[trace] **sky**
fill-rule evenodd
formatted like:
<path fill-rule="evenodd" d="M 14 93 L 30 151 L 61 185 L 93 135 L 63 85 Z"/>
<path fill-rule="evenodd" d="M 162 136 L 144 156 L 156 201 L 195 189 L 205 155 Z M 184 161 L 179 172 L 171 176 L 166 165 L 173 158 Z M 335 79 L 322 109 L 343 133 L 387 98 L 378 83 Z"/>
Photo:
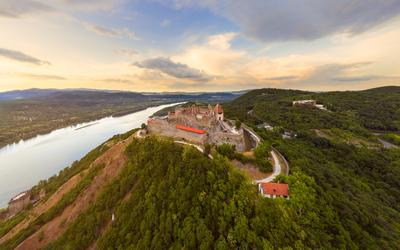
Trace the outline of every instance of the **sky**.
<path fill-rule="evenodd" d="M 180 0 L 0 0 L 0 91 L 35 88 L 88 88 L 154 92 L 159 91 L 227 91 L 260 88 L 285 88 L 321 91 L 334 90 L 356 90 L 388 85 L 400 85 L 400 0 Z"/>

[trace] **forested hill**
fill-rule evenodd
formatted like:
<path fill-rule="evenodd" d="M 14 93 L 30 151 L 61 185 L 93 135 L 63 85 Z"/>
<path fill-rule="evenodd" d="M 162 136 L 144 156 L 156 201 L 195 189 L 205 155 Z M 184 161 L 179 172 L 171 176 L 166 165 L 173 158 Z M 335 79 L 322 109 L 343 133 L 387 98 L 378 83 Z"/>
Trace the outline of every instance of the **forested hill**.
<path fill-rule="evenodd" d="M 390 86 L 360 91 L 328 92 L 323 92 L 319 93 L 293 90 L 271 89 L 261 89 L 251 91 L 236 99 L 227 105 L 226 109 L 228 113 L 241 119 L 250 119 L 248 111 L 253 110 L 256 117 L 252 116 L 256 123 L 262 120 L 266 120 L 274 125 L 279 125 L 291 129 L 327 128 L 338 127 L 352 130 L 369 129 L 377 130 L 400 131 L 400 87 Z M 292 107 L 292 100 L 315 99 L 318 103 L 326 106 L 331 112 L 321 112 L 316 109 L 305 109 Z M 260 117 L 259 121 L 255 118 Z"/>
<path fill-rule="evenodd" d="M 273 144 L 289 160 L 291 174 L 300 172 L 312 178 L 315 182 L 314 190 L 319 203 L 316 217 L 320 219 L 320 230 L 326 232 L 340 241 L 350 243 L 346 246 L 340 244 L 340 248 L 359 249 L 398 249 L 400 245 L 400 148 L 387 149 L 382 146 L 373 132 L 391 130 L 390 138 L 399 145 L 398 133 L 400 126 L 400 87 L 384 87 L 362 91 L 332 92 L 319 93 L 291 90 L 267 89 L 254 90 L 224 105 L 226 116 L 232 119 L 238 119 L 250 125 L 264 140 Z M 328 111 L 315 108 L 293 107 L 292 100 L 314 99 L 327 107 Z M 291 137 L 283 139 L 282 135 L 285 130 L 291 132 Z M 264 128 L 266 122 L 275 128 L 271 131 Z"/>
<path fill-rule="evenodd" d="M 224 106 L 228 118 L 237 118 L 253 128 L 263 139 L 262 146 L 271 144 L 281 152 L 289 162 L 290 168 L 289 176 L 278 176 L 277 181 L 289 184 L 290 200 L 281 198 L 273 199 L 264 198 L 258 194 L 257 187 L 249 178 L 215 150 L 211 159 L 189 146 L 179 145 L 168 139 L 154 137 L 136 138 L 133 131 L 112 138 L 95 149 L 86 156 L 47 181 L 42 181 L 30 190 L 33 198 L 45 193 L 39 202 L 11 218 L 0 222 L 0 249 L 221 249 L 400 249 L 400 148 L 386 149 L 366 141 L 373 139 L 356 108 L 343 110 L 335 110 L 330 106 L 331 111 L 291 107 L 291 100 L 313 97 L 331 98 L 337 103 L 347 103 L 349 99 L 339 102 L 335 95 L 374 95 L 377 101 L 396 95 L 395 91 L 373 90 L 362 92 L 343 92 L 317 93 L 270 89 L 252 91 Z M 291 128 L 298 134 L 288 139 L 282 139 L 282 132 Z M 275 126 L 273 131 L 255 125 L 261 122 L 268 122 Z M 368 103 L 362 97 L 358 97 L 361 103 Z"/>
<path fill-rule="evenodd" d="M 273 142 L 290 160 L 291 172 L 288 177 L 279 177 L 279 181 L 288 183 L 290 187 L 290 200 L 262 198 L 257 192 L 257 187 L 241 172 L 233 167 L 227 159 L 215 152 L 213 161 L 192 147 L 179 145 L 169 140 L 153 138 L 132 139 L 133 131 L 123 135 L 114 137 L 91 152 L 81 160 L 45 182 L 41 182 L 31 190 L 33 195 L 45 190 L 47 196 L 36 205 L 7 220 L 0 223 L 0 249 L 88 249 L 250 249 L 398 249 L 400 245 L 399 182 L 400 172 L 399 151 L 388 151 L 384 154 L 364 151 L 344 146 L 334 147 L 320 141 L 302 138 L 291 141 L 284 141 L 273 135 L 263 136 L 265 140 Z"/>
<path fill-rule="evenodd" d="M 90 247 L 104 249 L 265 249 L 281 247 L 319 247 L 329 248 L 354 245 L 346 234 L 341 225 L 325 224 L 323 206 L 315 195 L 315 182 L 300 171 L 283 180 L 291 185 L 291 200 L 278 199 L 274 200 L 262 198 L 257 192 L 257 187 L 245 176 L 231 165 L 228 160 L 215 152 L 213 161 L 194 148 L 176 144 L 172 141 L 156 138 L 132 139 L 133 131 L 124 135 L 115 137 L 94 150 L 81 160 L 45 182 L 41 182 L 31 190 L 33 196 L 41 190 L 46 190 L 46 197 L 35 206 L 28 209 L 6 221 L 0 222 L 0 249 L 86 249 Z M 115 221 L 111 222 L 113 213 Z M 331 219 L 334 224 L 335 215 Z"/>

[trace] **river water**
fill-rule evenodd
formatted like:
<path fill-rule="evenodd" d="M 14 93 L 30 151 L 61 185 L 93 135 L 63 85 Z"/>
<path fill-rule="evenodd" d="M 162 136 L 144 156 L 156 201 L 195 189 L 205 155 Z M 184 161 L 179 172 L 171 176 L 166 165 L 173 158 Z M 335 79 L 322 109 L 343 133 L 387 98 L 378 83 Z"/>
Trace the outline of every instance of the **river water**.
<path fill-rule="evenodd" d="M 0 149 L 0 208 L 5 207 L 10 199 L 17 194 L 30 188 L 41 180 L 49 178 L 85 155 L 92 149 L 96 147 L 114 135 L 124 133 L 132 129 L 140 127 L 141 124 L 146 122 L 148 117 L 160 110 L 164 108 L 176 105 L 176 103 L 147 108 L 144 110 L 120 117 L 108 117 L 98 120 L 90 122 L 55 130 L 48 134 L 38 136 L 28 140 L 8 145 Z"/>

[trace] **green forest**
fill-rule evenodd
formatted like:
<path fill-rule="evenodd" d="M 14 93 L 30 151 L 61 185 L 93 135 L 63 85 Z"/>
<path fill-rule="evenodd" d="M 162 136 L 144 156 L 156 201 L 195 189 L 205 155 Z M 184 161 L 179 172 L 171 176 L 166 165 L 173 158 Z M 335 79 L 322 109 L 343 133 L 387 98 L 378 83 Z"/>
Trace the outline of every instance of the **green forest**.
<path fill-rule="evenodd" d="M 95 241 L 100 249 L 236 249 L 266 249 L 277 248 L 300 249 L 308 248 L 339 249 L 397 249 L 400 245 L 400 212 L 399 202 L 400 151 L 371 152 L 364 148 L 359 149 L 345 145 L 332 145 L 327 141 L 305 136 L 287 143 L 273 134 L 264 137 L 271 142 L 291 160 L 291 176 L 280 176 L 279 180 L 290 184 L 290 200 L 262 198 L 257 192 L 256 186 L 240 172 L 229 164 L 228 159 L 215 152 L 212 161 L 193 148 L 179 146 L 170 141 L 153 138 L 134 141 L 126 151 L 129 161 L 120 177 L 105 187 L 96 202 L 72 224 L 58 240 L 47 246 L 47 249 L 84 249 Z M 115 213 L 116 222 L 110 225 L 111 213 Z M 108 228 L 104 233 L 99 229 Z"/>
<path fill-rule="evenodd" d="M 387 133 L 383 138 L 395 144 L 398 138 L 400 117 L 400 87 L 387 87 L 363 91 L 315 93 L 291 90 L 263 89 L 250 92 L 224 106 L 227 115 L 241 120 L 252 126 L 262 138 L 276 147 L 289 161 L 291 174 L 300 171 L 315 181 L 315 188 L 320 210 L 317 215 L 321 221 L 322 231 L 337 235 L 336 242 L 347 242 L 344 248 L 365 249 L 398 249 L 400 245 L 400 150 L 373 146 L 369 143 L 363 144 L 353 144 L 352 140 L 361 140 L 375 143 L 376 137 L 373 132 Z M 329 112 L 310 108 L 292 107 L 292 100 L 313 99 L 327 107 Z M 315 129 L 327 131 L 346 137 L 346 140 L 339 140 L 335 137 L 322 137 L 315 133 Z M 288 140 L 282 139 L 281 134 L 285 129 L 291 131 L 298 136 Z M 256 125 L 265 122 L 274 126 L 274 131 L 259 129 Z"/>
<path fill-rule="evenodd" d="M 66 229 L 58 239 L 46 245 L 44 249 L 85 249 L 95 246 L 99 249 L 400 249 L 400 149 L 387 149 L 378 145 L 376 133 L 395 144 L 398 137 L 398 111 L 400 107 L 400 89 L 391 87 L 365 91 L 314 93 L 301 91 L 269 89 L 255 90 L 223 105 L 227 118 L 237 120 L 253 128 L 263 139 L 262 145 L 254 151 L 255 158 L 249 158 L 235 152 L 230 145 L 222 145 L 211 150 L 213 160 L 192 147 L 178 144 L 166 138 L 150 137 L 132 140 L 125 152 L 127 160 L 119 175 L 102 186 L 95 201 L 75 219 L 66 225 Z M 95 158 L 108 148 L 105 143 L 94 150 L 81 160 L 47 181 L 42 182 L 32 189 L 33 194 L 44 188 L 50 196 L 63 183 L 74 174 L 87 170 L 85 177 L 51 209 L 33 221 L 29 226 L 1 245 L 0 249 L 12 249 L 35 232 L 39 232 L 42 225 L 56 216 L 82 192 L 88 184 L 102 169 L 102 165 L 88 168 Z M 289 184 L 290 199 L 267 199 L 258 194 L 257 187 L 242 171 L 231 164 L 229 160 L 251 161 L 267 171 L 271 169 L 264 157 L 273 145 L 289 162 L 291 173 L 287 176 L 278 176 L 277 181 Z M 312 98 L 326 106 L 329 111 L 292 106 L 292 101 Z M 11 219 L 0 223 L 0 236 L 6 233 L 28 214 L 24 211 Z M 116 144 L 133 134 L 134 130 L 108 140 Z M 289 131 L 296 135 L 289 139 L 283 139 L 282 131 Z M 256 126 L 266 122 L 274 127 L 272 131 Z M 372 104 L 376 113 L 366 112 Z M 354 139 L 367 143 L 353 143 Z M 392 112 L 387 112 L 388 107 L 392 107 Z"/>
<path fill-rule="evenodd" d="M 214 152 L 214 161 L 210 159 L 191 147 L 177 145 L 171 141 L 152 138 L 136 140 L 126 149 L 129 161 L 118 179 L 106 186 L 95 203 L 72 224 L 68 228 L 61 238 L 47 246 L 47 249 L 84 249 L 96 241 L 99 249 L 233 249 L 237 248 L 248 249 L 263 249 L 282 247 L 324 247 L 328 248 L 346 246 L 351 246 L 351 241 L 338 241 L 344 232 L 332 233 L 321 230 L 318 202 L 313 179 L 298 171 L 283 180 L 291 185 L 291 199 L 287 200 L 279 198 L 275 200 L 265 199 L 258 195 L 256 186 L 240 172 L 229 164 L 228 159 Z M 115 223 L 109 225 L 112 213 L 115 213 Z M 102 235 L 100 228 L 108 228 Z"/>

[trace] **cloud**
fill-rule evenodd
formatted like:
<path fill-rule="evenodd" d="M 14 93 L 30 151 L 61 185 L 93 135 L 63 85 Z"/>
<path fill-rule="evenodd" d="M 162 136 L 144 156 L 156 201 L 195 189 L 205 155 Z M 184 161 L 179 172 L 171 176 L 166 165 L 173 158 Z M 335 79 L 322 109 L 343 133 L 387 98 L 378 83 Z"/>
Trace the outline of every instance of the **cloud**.
<path fill-rule="evenodd" d="M 136 50 L 132 49 L 115 49 L 114 52 L 116 55 L 130 56 L 129 57 L 137 55 L 139 53 Z"/>
<path fill-rule="evenodd" d="M 339 82 L 361 82 L 370 81 L 376 79 L 383 78 L 379 76 L 369 75 L 362 75 L 360 76 L 343 76 L 333 77 L 332 80 Z"/>
<path fill-rule="evenodd" d="M 351 82 L 356 83 L 369 81 L 379 79 L 384 79 L 384 76 L 380 76 L 366 75 L 362 73 L 361 69 L 373 63 L 370 62 L 355 62 L 357 63 L 341 64 L 337 64 L 335 63 L 316 66 L 313 70 L 297 81 L 297 83 L 302 83 L 320 85 L 332 85 L 340 83 L 349 83 Z"/>
<path fill-rule="evenodd" d="M 61 76 L 53 75 L 39 74 L 35 74 L 19 73 L 18 76 L 20 76 L 32 79 L 41 80 L 67 80 L 67 78 Z"/>
<path fill-rule="evenodd" d="M 37 65 L 51 64 L 49 62 L 45 61 L 43 61 L 34 57 L 23 53 L 18 51 L 10 50 L 2 48 L 0 48 L 0 56 L 10 59 L 15 60 L 20 62 L 29 63 Z"/>
<path fill-rule="evenodd" d="M 119 29 L 109 28 L 95 24 L 89 23 L 84 23 L 84 27 L 88 30 L 102 36 L 112 37 L 115 38 L 119 38 L 126 37 L 132 40 L 137 40 L 139 39 L 134 32 L 131 31 L 127 28 L 123 28 Z"/>
<path fill-rule="evenodd" d="M 237 35 L 236 33 L 232 32 L 227 32 L 229 33 L 225 33 L 209 36 L 208 39 L 208 45 L 215 48 L 225 50 L 229 49 L 231 46 L 231 42 Z"/>
<path fill-rule="evenodd" d="M 17 18 L 21 17 L 21 16 L 34 13 L 38 13 L 54 11 L 55 10 L 51 7 L 47 5 L 37 1 L 31 0 L 1 0 L 0 3 L 0 17 Z"/>
<path fill-rule="evenodd" d="M 125 84 L 134 84 L 136 83 L 132 80 L 119 78 L 107 78 L 105 79 L 100 79 L 99 81 L 108 83 Z"/>
<path fill-rule="evenodd" d="M 243 63 L 246 59 L 246 51 L 234 48 L 231 48 L 231 42 L 236 37 L 236 33 L 222 33 L 213 35 L 207 37 L 204 42 L 188 46 L 183 52 L 173 56 L 172 59 L 192 66 L 193 67 L 202 69 L 212 75 L 216 76 L 238 74 L 244 74 L 238 69 L 238 65 Z"/>
<path fill-rule="evenodd" d="M 265 80 L 276 81 L 283 81 L 294 80 L 298 78 L 298 76 L 290 75 L 286 76 L 272 77 L 270 77 L 265 78 Z"/>
<path fill-rule="evenodd" d="M 56 1 L 60 2 L 66 6 L 77 10 L 84 11 L 107 11 L 111 10 L 120 5 L 123 4 L 124 0 L 58 0 Z"/>
<path fill-rule="evenodd" d="M 234 1 L 226 0 L 208 0 L 204 1 L 186 0 L 172 0 L 176 8 L 193 7 L 199 7 L 208 8 L 216 14 L 224 17 L 230 20 L 241 28 L 244 33 L 252 37 L 265 42 L 295 40 L 311 40 L 316 39 L 337 33 L 343 33 L 354 35 L 361 33 L 374 27 L 400 14 L 400 1 L 396 0 L 336 0 L 332 1 L 310 0 L 238 0 Z"/>
<path fill-rule="evenodd" d="M 205 73 L 204 71 L 192 68 L 185 64 L 173 62 L 170 58 L 157 57 L 159 58 L 148 59 L 141 62 L 132 63 L 133 65 L 140 68 L 156 70 L 173 77 L 183 79 L 187 79 L 195 81 L 210 81 L 213 77 Z"/>

